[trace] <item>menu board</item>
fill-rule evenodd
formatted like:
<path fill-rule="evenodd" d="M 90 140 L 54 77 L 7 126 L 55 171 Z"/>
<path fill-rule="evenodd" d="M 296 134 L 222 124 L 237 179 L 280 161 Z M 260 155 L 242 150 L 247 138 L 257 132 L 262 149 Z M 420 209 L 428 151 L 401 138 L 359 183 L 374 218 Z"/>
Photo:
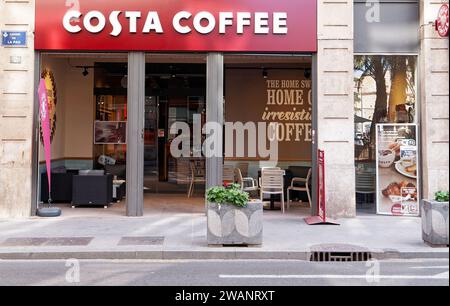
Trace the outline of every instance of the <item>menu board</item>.
<path fill-rule="evenodd" d="M 377 131 L 376 147 L 377 157 L 377 214 L 403 216 L 419 216 L 419 161 L 417 131 L 417 125 L 413 124 L 377 124 Z"/>

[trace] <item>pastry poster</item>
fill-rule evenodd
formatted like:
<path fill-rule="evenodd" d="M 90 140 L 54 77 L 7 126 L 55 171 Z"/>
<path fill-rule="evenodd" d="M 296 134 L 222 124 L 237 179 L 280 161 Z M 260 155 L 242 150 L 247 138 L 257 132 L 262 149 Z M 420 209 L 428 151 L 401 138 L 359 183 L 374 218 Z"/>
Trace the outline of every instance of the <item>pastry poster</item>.
<path fill-rule="evenodd" d="M 419 171 L 418 167 L 419 163 L 417 133 L 417 126 L 414 124 L 378 124 L 377 129 L 377 212 L 380 214 L 402 216 L 419 216 Z"/>

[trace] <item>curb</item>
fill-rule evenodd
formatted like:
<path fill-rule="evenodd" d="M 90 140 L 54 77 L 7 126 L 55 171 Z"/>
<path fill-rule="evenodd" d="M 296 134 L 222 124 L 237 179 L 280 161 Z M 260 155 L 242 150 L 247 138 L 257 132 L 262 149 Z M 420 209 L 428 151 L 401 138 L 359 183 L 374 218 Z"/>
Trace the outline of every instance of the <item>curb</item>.
<path fill-rule="evenodd" d="M 82 260 L 298 260 L 305 261 L 309 260 L 310 253 L 305 251 L 263 252 L 257 252 L 249 251 L 245 252 L 233 251 L 72 251 L 63 251 L 59 252 L 22 252 L 0 253 L 0 260 L 64 260 L 76 258 Z M 403 259 L 449 259 L 449 251 L 445 252 L 372 252 L 372 258 L 380 260 Z"/>

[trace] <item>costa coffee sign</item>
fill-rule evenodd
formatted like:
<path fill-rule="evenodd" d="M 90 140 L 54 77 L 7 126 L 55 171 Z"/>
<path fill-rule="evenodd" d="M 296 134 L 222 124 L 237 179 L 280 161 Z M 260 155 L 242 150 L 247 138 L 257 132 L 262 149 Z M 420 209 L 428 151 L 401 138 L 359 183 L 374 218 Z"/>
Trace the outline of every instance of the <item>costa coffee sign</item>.
<path fill-rule="evenodd" d="M 278 52 L 313 52 L 317 51 L 316 0 L 293 1 L 289 0 L 157 0 L 153 1 L 143 0 L 117 0 L 113 1 L 97 0 L 36 0 L 35 49 L 40 50 L 63 50 L 140 51 L 167 51 Z"/>
<path fill-rule="evenodd" d="M 436 25 L 436 30 L 442 38 L 443 37 L 447 37 L 449 34 L 449 9 L 448 5 L 444 4 L 445 5 L 442 5 L 438 13 L 438 17 L 435 23 Z"/>

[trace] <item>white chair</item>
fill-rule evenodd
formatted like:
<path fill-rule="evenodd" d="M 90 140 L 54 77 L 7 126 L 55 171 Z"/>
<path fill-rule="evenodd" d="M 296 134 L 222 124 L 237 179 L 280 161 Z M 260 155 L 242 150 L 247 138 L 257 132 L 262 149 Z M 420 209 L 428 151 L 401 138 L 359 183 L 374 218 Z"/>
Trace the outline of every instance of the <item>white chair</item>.
<path fill-rule="evenodd" d="M 188 193 L 188 198 L 192 197 L 194 193 L 195 184 L 206 184 L 205 174 L 205 170 L 204 167 L 197 167 L 195 161 L 190 161 L 191 178 Z"/>
<path fill-rule="evenodd" d="M 279 167 L 262 167 L 261 170 L 261 172 L 265 170 L 281 170 L 281 168 Z M 259 182 L 259 186 L 261 186 L 261 177 L 259 177 L 258 182 Z"/>
<path fill-rule="evenodd" d="M 369 201 L 368 197 L 373 194 L 376 194 L 376 175 L 374 172 L 366 171 L 357 171 L 356 174 L 356 194 L 360 194 L 364 195 L 364 203 L 368 203 Z"/>
<path fill-rule="evenodd" d="M 281 168 L 279 167 L 263 167 L 260 169 L 265 170 L 281 170 Z"/>
<path fill-rule="evenodd" d="M 223 168 L 223 183 L 234 183 L 235 181 L 235 172 L 234 174 L 235 169 L 234 166 L 228 165 L 224 165 Z"/>
<path fill-rule="evenodd" d="M 310 168 L 309 170 L 306 178 L 294 177 L 291 182 L 291 185 L 288 187 L 287 192 L 287 205 L 289 210 L 291 201 L 290 197 L 290 193 L 291 191 L 295 191 L 306 192 L 307 194 L 310 207 L 312 202 L 311 199 L 309 184 L 311 179 L 312 173 L 312 169 Z"/>
<path fill-rule="evenodd" d="M 249 174 L 249 163 L 241 162 L 236 164 L 236 168 L 239 168 L 243 177 L 249 177 L 248 172 Z"/>
<path fill-rule="evenodd" d="M 261 172 L 260 187 L 260 197 L 261 201 L 264 201 L 264 194 L 269 194 L 271 195 L 280 194 L 281 196 L 282 212 L 285 213 L 284 192 L 284 180 L 285 170 L 279 170 L 265 169 L 263 168 Z"/>
<path fill-rule="evenodd" d="M 259 187 L 257 182 L 258 181 L 253 178 L 249 177 L 243 177 L 242 172 L 240 168 L 236 168 L 235 171 L 236 178 L 236 182 L 241 185 L 241 190 L 249 193 L 254 192 L 259 190 Z"/>

